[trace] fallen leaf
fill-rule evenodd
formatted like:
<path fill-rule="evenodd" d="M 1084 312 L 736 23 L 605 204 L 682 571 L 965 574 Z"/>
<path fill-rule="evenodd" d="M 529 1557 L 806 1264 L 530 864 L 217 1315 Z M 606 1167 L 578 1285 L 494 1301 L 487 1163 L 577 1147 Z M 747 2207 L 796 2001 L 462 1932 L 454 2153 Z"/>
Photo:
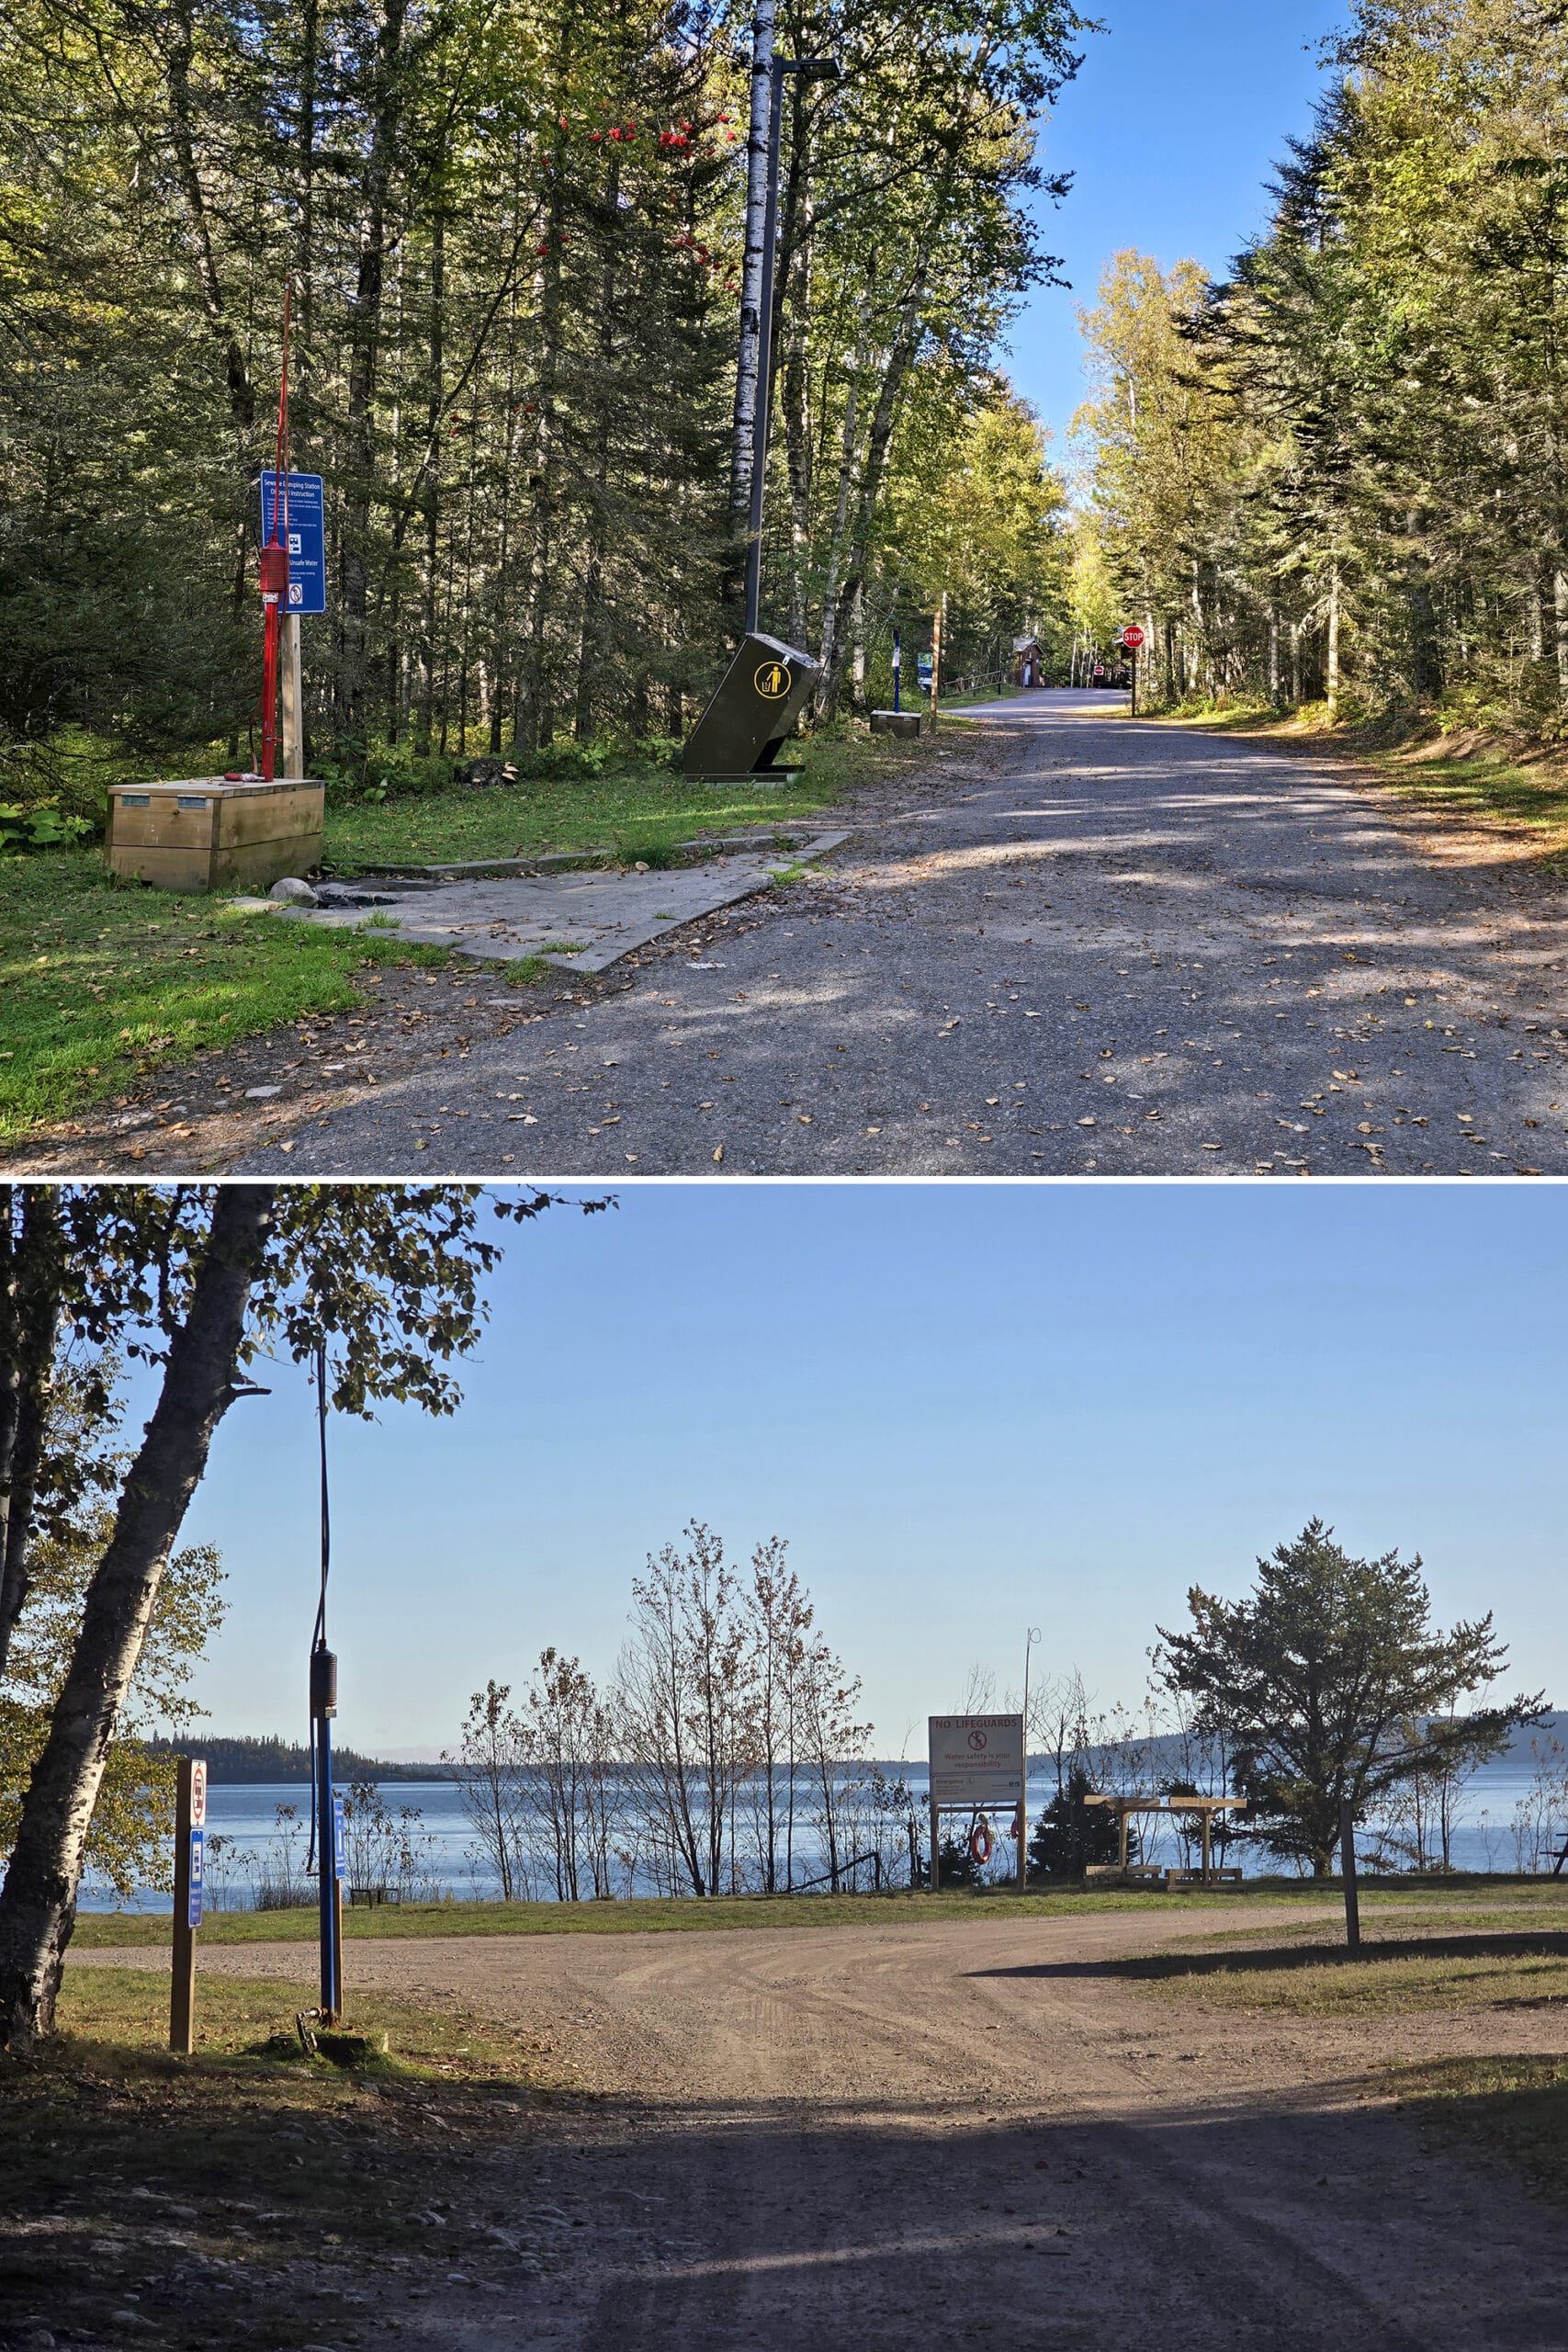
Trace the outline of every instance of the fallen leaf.
<path fill-rule="evenodd" d="M 723 1161 L 724 1156 L 724 1148 L 721 1144 L 712 1154 L 712 1161 L 716 1164 Z"/>

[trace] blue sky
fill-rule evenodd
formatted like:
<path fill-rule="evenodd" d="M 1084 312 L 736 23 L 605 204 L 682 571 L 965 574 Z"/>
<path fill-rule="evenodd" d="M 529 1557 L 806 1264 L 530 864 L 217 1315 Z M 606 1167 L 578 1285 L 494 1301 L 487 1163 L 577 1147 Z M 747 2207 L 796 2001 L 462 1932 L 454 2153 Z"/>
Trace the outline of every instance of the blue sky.
<path fill-rule="evenodd" d="M 1106 29 L 1081 41 L 1086 62 L 1043 132 L 1042 159 L 1050 170 L 1074 173 L 1074 187 L 1063 206 L 1042 209 L 1049 251 L 1062 255 L 1072 291 L 1037 288 L 1011 334 L 1010 373 L 1062 443 L 1071 413 L 1084 395 L 1076 308 L 1094 300 L 1102 265 L 1119 249 L 1134 245 L 1166 265 L 1191 256 L 1216 275 L 1268 220 L 1267 186 L 1288 133 L 1309 130 L 1315 99 L 1325 86 L 1316 45 L 1349 14 L 1340 0 L 1078 0 L 1081 14 L 1098 18 Z"/>
<path fill-rule="evenodd" d="M 491 1324 L 454 1421 L 392 1408 L 373 1427 L 336 1422 L 333 1638 L 342 1656 L 342 1736 L 380 1753 L 437 1752 L 486 1676 L 519 1682 L 546 1642 L 610 1668 L 642 1557 L 702 1516 L 740 1554 L 774 1531 L 787 1536 L 830 1635 L 863 1677 L 882 1753 L 919 1747 L 925 1713 L 957 1706 L 971 1660 L 1015 1681 L 1024 1626 L 1041 1624 L 1045 1671 L 1078 1663 L 1101 1696 L 1136 1701 L 1156 1622 L 1177 1622 L 1190 1581 L 1241 1591 L 1257 1556 L 1322 1512 L 1354 1551 L 1422 1550 L 1438 1609 L 1449 1617 L 1495 1608 L 1520 1682 L 1568 1692 L 1562 1589 L 1568 1504 L 1568 1248 L 1558 1187 L 1346 1185 L 633 1186 L 612 1216 L 555 1214 L 510 1236 Z M 299 1731 L 316 1570 L 311 1400 L 301 1374 L 278 1366 L 271 1396 L 232 1409 L 185 1531 L 224 1550 L 232 1611 L 200 1679 L 217 1731 Z"/>

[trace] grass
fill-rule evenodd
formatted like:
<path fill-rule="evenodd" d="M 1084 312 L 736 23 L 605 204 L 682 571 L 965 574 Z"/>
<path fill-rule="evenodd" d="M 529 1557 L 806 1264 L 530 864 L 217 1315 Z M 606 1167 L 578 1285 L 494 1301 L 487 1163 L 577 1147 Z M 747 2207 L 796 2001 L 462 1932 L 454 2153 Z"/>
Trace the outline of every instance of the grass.
<path fill-rule="evenodd" d="M 749 825 L 795 820 L 823 807 L 844 786 L 860 744 L 825 737 L 812 741 L 803 763 L 774 785 L 706 786 L 649 764 L 631 763 L 593 778 L 536 779 L 512 788 L 459 789 L 423 797 L 329 808 L 322 862 L 334 872 L 349 873 L 405 861 L 435 864 L 602 850 L 618 863 L 641 859 L 653 867 L 671 864 L 681 844 L 700 832 L 734 831 Z"/>
<path fill-rule="evenodd" d="M 1337 1881 L 1315 1883 L 1293 1878 L 1265 1878 L 1208 1891 L 1032 1889 L 1021 1897 L 1012 1889 L 896 1891 L 876 1894 L 643 1898 L 576 1904 L 448 1901 L 345 1910 L 345 1935 L 357 1939 L 714 1931 L 784 1927 L 899 1926 L 931 1922 L 1155 1911 L 1246 1913 L 1258 1905 L 1333 1905 L 1332 1917 L 1339 1917 Z M 1510 1925 L 1544 1908 L 1561 1913 L 1568 1928 L 1568 1881 L 1457 1876 L 1446 1882 L 1362 1881 L 1362 1914 L 1462 1911 L 1465 1926 Z M 314 1905 L 285 1911 L 209 1911 L 201 1932 L 204 1942 L 314 1941 L 319 1928 Z M 82 1949 L 167 1945 L 171 1928 L 163 1914 L 79 1912 L 73 1940 Z M 1245 1927 L 1204 1941 L 1214 1945 L 1257 1935 Z"/>
<path fill-rule="evenodd" d="M 1559 754 L 1523 761 L 1504 743 L 1480 741 L 1470 736 L 1412 735 L 1416 721 L 1397 714 L 1331 728 L 1321 705 L 1279 718 L 1266 704 L 1251 702 L 1218 708 L 1191 707 L 1155 716 L 1173 724 L 1197 726 L 1210 732 L 1273 737 L 1353 757 L 1372 769 L 1393 797 L 1435 813 L 1531 838 L 1544 862 L 1555 866 L 1568 860 L 1568 771 Z"/>
<path fill-rule="evenodd" d="M 142 1968 L 67 1968 L 59 2013 L 60 2030 L 80 2056 L 90 2047 L 175 2075 L 191 2066 L 253 2087 L 270 2088 L 289 2103 L 332 2107 L 355 2087 L 352 2078 L 322 2061 L 308 2064 L 295 2036 L 295 2013 L 316 1997 L 303 1987 L 314 1975 L 314 1962 L 302 1959 L 299 1986 L 272 1978 L 197 1975 L 196 2055 L 191 2061 L 171 2059 L 167 2052 L 169 1986 L 163 1972 Z M 518 2084 L 536 2063 L 537 2047 L 490 2022 L 481 2028 L 467 2015 L 375 1995 L 361 2004 L 351 1990 L 345 1995 L 346 2024 L 354 2032 L 387 2033 L 391 2055 L 365 2070 L 364 2079 Z M 287 2064 L 257 2058 L 255 2047 L 278 2034 L 289 2044 Z"/>
<path fill-rule="evenodd" d="M 1535 2184 L 1558 2198 L 1568 2197 L 1568 2058 L 1525 2055 L 1448 2058 L 1388 2069 L 1384 2080 L 1408 2109 L 1450 2136 L 1482 2140 L 1498 2149 Z"/>
<path fill-rule="evenodd" d="M 518 2113 L 557 2086 L 541 2046 L 453 2010 L 393 2000 L 349 2001 L 349 2025 L 389 2033 L 393 2056 L 353 2075 L 299 2056 L 284 2063 L 254 2052 L 275 2035 L 288 2049 L 299 1991 L 280 1983 L 210 1976 L 197 1984 L 197 2053 L 179 2059 L 166 2052 L 168 1978 L 141 1969 L 68 1969 L 55 2038 L 25 2062 L 0 2060 L 0 2207 L 8 2217 L 0 2259 L 0 2298 L 17 2324 L 32 2312 L 57 2332 L 69 2324 L 95 2342 L 126 2340 L 118 2310 L 140 2306 L 187 2343 L 280 2346 L 358 2341 L 360 2264 L 396 2262 L 400 2275 L 449 2267 L 458 2230 L 485 2220 L 487 2155 L 515 2141 Z M 438 2175 L 427 2162 L 433 2144 L 442 2150 Z"/>
<path fill-rule="evenodd" d="M 220 900 L 119 885 L 90 853 L 61 853 L 0 864 L 0 981 L 5 1044 L 0 1050 L 0 1141 L 17 1141 L 39 1123 L 66 1116 L 87 1102 L 120 1092 L 159 1067 L 305 1015 L 353 1006 L 355 976 L 378 961 L 446 962 L 447 953 L 265 917 L 230 914 Z"/>
<path fill-rule="evenodd" d="M 1372 761 L 1395 796 L 1446 814 L 1498 822 L 1540 835 L 1542 850 L 1554 860 L 1568 854 L 1568 773 L 1561 769 L 1522 767 L 1497 751 L 1455 756 L 1443 754 L 1440 745 L 1416 755 L 1372 754 Z"/>
<path fill-rule="evenodd" d="M 1568 2006 L 1568 1932 L 1449 1933 L 1424 1938 L 1407 1936 L 1404 1920 L 1398 1936 L 1364 1939 L 1358 1958 L 1318 1939 L 1253 1950 L 1170 1951 L 1108 1964 L 1104 1972 L 1167 1994 L 1194 1999 L 1207 2008 L 1309 2018 L 1371 2018 L 1502 2007 Z"/>
<path fill-rule="evenodd" d="M 299 1018 L 352 1007 L 357 976 L 375 963 L 446 964 L 446 949 L 401 942 L 391 917 L 349 931 L 230 913 L 223 899 L 156 891 L 110 876 L 95 852 L 47 853 L 0 861 L 0 1144 L 19 1142 L 39 1125 L 68 1117 L 94 1101 L 122 1092 L 157 1069 Z M 616 859 L 665 865 L 694 832 L 807 815 L 865 780 L 927 756 L 927 747 L 834 732 L 812 740 L 804 764 L 777 788 L 705 788 L 650 766 L 633 765 L 595 779 L 539 782 L 513 791 L 461 792 L 329 810 L 326 862 L 342 873 L 378 864 L 438 863 L 565 850 L 605 849 Z M 530 984 L 554 976 L 537 957 L 507 967 L 506 978 Z"/>
<path fill-rule="evenodd" d="M 1294 1881 L 1270 1883 L 1265 1891 L 1221 1889 L 1177 1895 L 1111 1890 L 1075 1891 L 945 1890 L 854 1894 L 615 1900 L 577 1904 L 451 1902 L 347 1909 L 344 1934 L 352 1939 L 717 1931 L 739 1928 L 904 1926 L 962 1920 L 1068 1917 L 1114 1912 L 1218 1909 L 1232 1913 L 1258 1901 L 1322 1903 L 1325 1890 Z M 314 1940 L 319 1928 L 314 1906 L 291 1911 L 209 1913 L 201 1931 L 203 1941 L 232 1943 Z M 171 1931 L 165 1916 L 85 1912 L 78 1915 L 73 1941 L 85 1949 L 166 1945 Z"/>

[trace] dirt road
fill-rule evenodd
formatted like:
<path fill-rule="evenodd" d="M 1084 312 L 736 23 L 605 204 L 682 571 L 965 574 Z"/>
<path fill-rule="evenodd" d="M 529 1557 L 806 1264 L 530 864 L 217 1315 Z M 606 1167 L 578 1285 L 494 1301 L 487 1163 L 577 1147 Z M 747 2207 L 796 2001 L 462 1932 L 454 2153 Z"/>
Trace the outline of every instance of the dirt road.
<path fill-rule="evenodd" d="M 1047 692 L 987 707 L 895 806 L 879 794 L 834 814 L 853 834 L 820 879 L 786 888 L 642 959 L 632 988 L 555 1021 L 473 1046 L 466 1059 L 397 1075 L 297 1130 L 286 1162 L 275 1145 L 232 1160 L 231 1173 L 634 1177 L 673 1173 L 1563 1174 L 1568 1159 L 1568 906 L 1500 840 L 1441 833 L 1341 765 L 1252 742 L 1130 721 L 1103 698 Z"/>
<path fill-rule="evenodd" d="M 1568 2336 L 1568 2251 L 1559 2218 L 1490 2160 L 1444 2150 L 1395 2109 L 1382 2067 L 1453 2051 L 1562 2049 L 1562 2024 L 1550 2008 L 1342 2023 L 1209 2012 L 1104 1973 L 1104 1962 L 1213 1928 L 1213 1916 L 1149 1915 L 865 1928 L 354 1943 L 347 1959 L 354 1991 L 412 1994 L 541 2031 L 598 2095 L 570 2115 L 522 2130 L 505 2195 L 511 2246 L 450 2215 L 454 2274 L 438 2294 L 378 2293 L 380 2328 L 433 2352 L 547 2346 L 561 2352 L 893 2352 L 979 2342 L 1061 2352 L 1560 2352 Z M 299 1946 L 212 1949 L 204 1967 L 303 1979 L 312 1955 Z M 1259 1935 L 1304 1924 L 1295 1907 L 1247 1916 Z M 159 1956 L 103 1951 L 107 1964 Z"/>

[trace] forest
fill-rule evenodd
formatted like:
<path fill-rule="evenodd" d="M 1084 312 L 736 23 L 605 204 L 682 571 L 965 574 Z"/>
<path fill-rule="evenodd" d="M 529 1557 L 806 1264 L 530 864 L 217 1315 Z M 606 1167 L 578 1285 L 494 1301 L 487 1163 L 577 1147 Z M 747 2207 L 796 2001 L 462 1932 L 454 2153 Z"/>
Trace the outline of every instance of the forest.
<path fill-rule="evenodd" d="M 1550 738 L 1568 723 L 1568 153 L 1562 100 L 1568 74 L 1568 9 L 1530 0 L 1359 0 L 1328 57 L 1335 74 L 1310 139 L 1289 142 L 1274 183 L 1271 222 L 1219 284 L 1190 261 L 1168 269 L 1135 250 L 1115 255 L 1083 321 L 1097 383 L 1081 417 L 1093 489 L 1074 578 L 1080 624 L 1103 643 L 1114 623 L 1135 616 L 1149 637 L 1148 685 L 1166 705 L 1248 697 L 1349 720 L 1435 709 L 1455 724 L 1499 725 Z"/>
<path fill-rule="evenodd" d="M 617 0 L 601 15 L 547 0 L 15 0 L 0 25 L 0 786 L 71 807 L 114 763 L 218 747 L 246 757 L 260 685 L 259 469 L 274 460 L 286 287 L 292 301 L 288 463 L 325 479 L 329 609 L 302 625 L 311 772 L 510 750 L 535 757 L 563 741 L 668 742 L 699 708 L 737 628 L 748 465 L 739 350 L 753 17 L 683 0 Z M 776 53 L 833 58 L 840 80 L 785 82 L 761 624 L 823 657 L 819 718 L 885 689 L 894 627 L 925 632 L 945 591 L 951 661 L 976 675 L 999 664 L 1021 627 L 1059 625 L 1065 568 L 1064 493 L 1034 418 L 998 370 L 998 338 L 1029 288 L 1054 274 L 1038 223 L 1065 188 L 1036 153 L 1053 96 L 1078 62 L 1065 0 L 993 0 L 982 17 L 939 0 L 835 0 L 778 10 Z"/>

